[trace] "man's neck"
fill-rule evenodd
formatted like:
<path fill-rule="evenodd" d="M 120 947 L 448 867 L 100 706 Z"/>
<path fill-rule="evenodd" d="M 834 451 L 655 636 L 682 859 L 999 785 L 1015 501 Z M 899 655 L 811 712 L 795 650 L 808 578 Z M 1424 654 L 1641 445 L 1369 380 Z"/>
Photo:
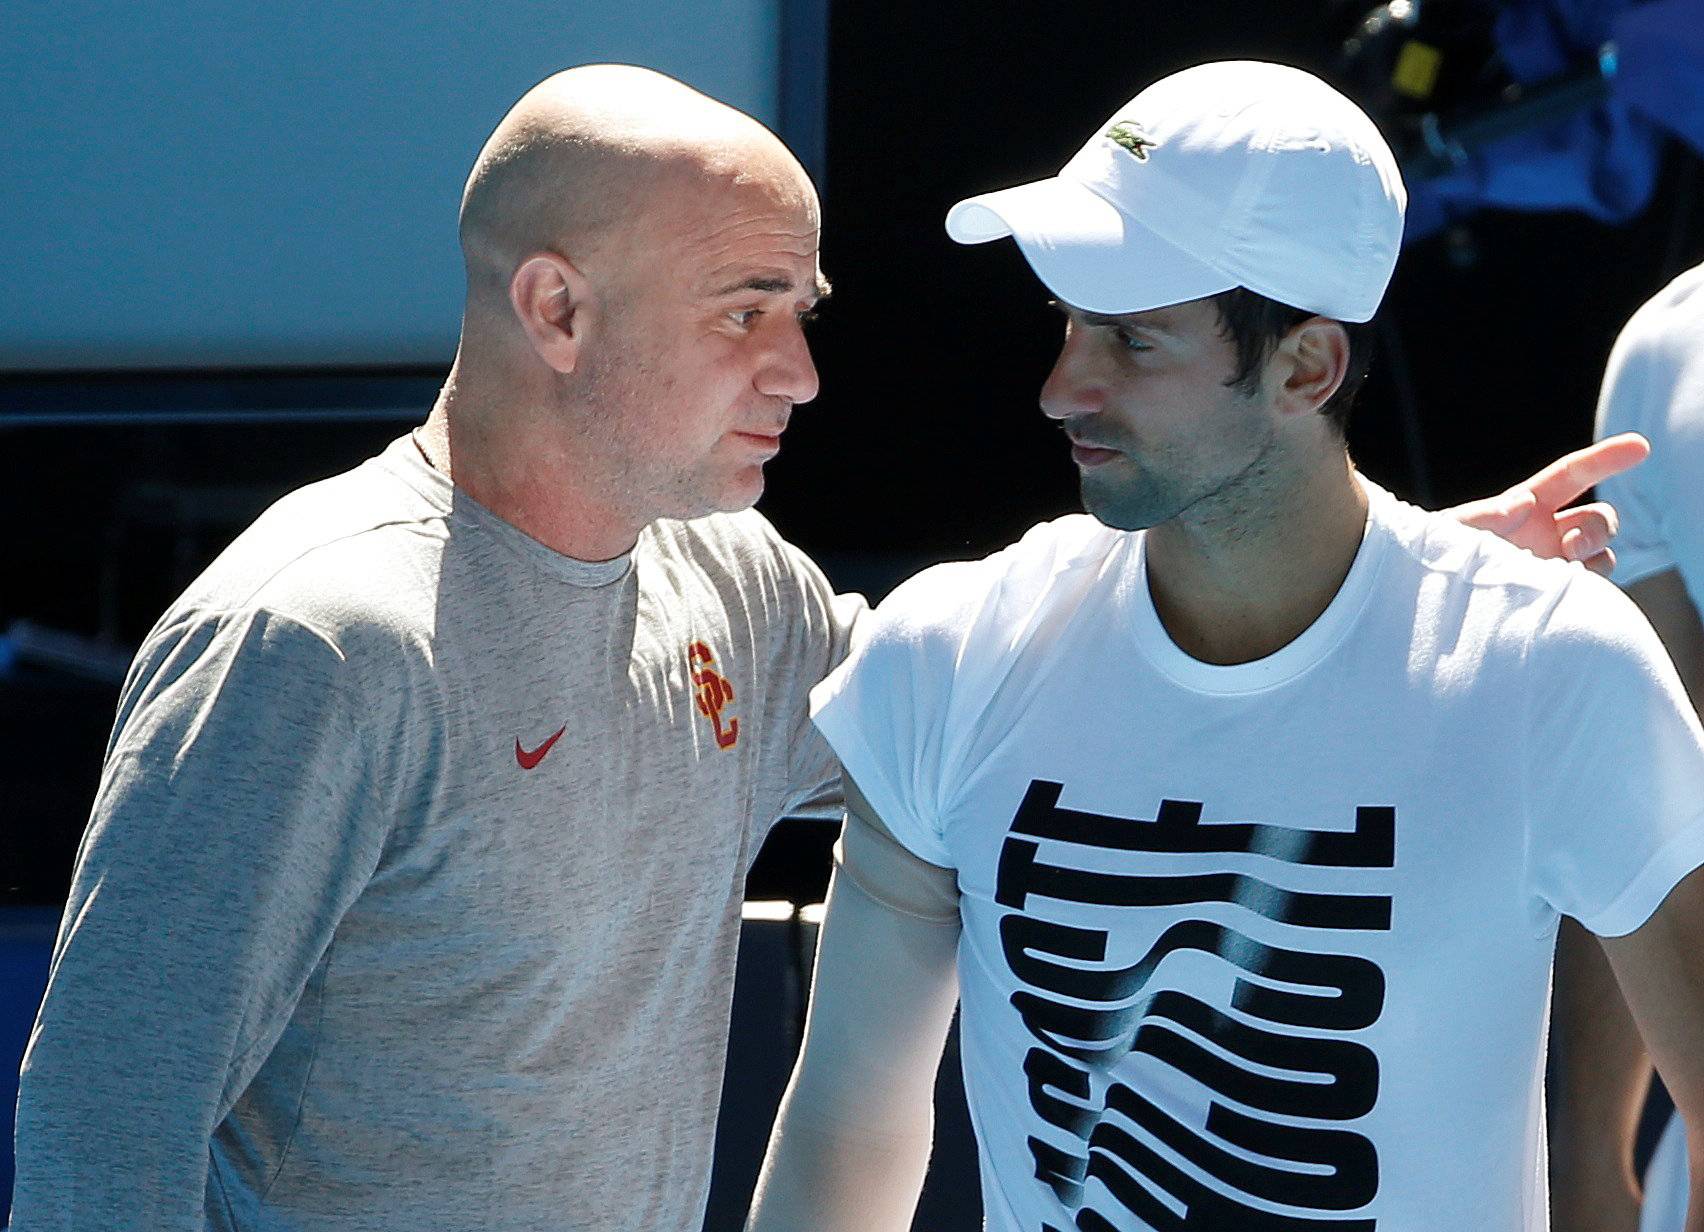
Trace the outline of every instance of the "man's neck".
<path fill-rule="evenodd" d="M 428 463 L 486 509 L 553 551 L 581 561 L 603 561 L 630 552 L 644 523 L 620 511 L 613 500 L 599 498 L 614 485 L 584 473 L 570 449 L 525 426 L 532 415 L 523 410 L 511 414 L 483 404 L 476 415 L 457 408 L 458 402 L 471 396 L 452 374 L 426 422 L 415 433 L 415 441 Z"/>
<path fill-rule="evenodd" d="M 1304 632 L 1327 608 L 1345 580 L 1359 548 L 1367 517 L 1367 498 L 1345 457 L 1340 465 L 1328 465 L 1267 500 L 1261 508 L 1170 521 L 1146 532 L 1147 579 L 1157 614 L 1177 647 L 1200 661 L 1223 665 L 1251 662 L 1276 652 Z"/>

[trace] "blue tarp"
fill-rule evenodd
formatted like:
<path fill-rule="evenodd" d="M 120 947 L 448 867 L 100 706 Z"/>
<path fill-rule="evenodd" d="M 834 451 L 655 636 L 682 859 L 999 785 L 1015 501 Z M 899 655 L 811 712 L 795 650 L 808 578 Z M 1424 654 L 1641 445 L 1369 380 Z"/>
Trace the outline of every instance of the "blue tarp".
<path fill-rule="evenodd" d="M 1472 152 L 1464 164 L 1446 175 L 1412 185 L 1406 239 L 1417 239 L 1483 206 L 1533 210 L 1578 210 L 1608 222 L 1623 222 L 1643 210 L 1654 190 L 1663 142 L 1670 133 L 1704 153 L 1704 0 L 1507 0 L 1499 6 L 1494 35 L 1502 58 L 1516 82 L 1533 86 L 1574 72 L 1595 61 L 1599 48 L 1611 41 L 1617 48 L 1617 71 L 1608 101 L 1557 122 L 1492 142 Z"/>

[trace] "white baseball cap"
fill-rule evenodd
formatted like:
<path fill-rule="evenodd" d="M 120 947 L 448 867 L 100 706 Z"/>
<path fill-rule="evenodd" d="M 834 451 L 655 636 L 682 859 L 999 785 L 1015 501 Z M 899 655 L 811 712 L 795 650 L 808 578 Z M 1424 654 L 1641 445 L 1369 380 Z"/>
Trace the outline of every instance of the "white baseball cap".
<path fill-rule="evenodd" d="M 1112 116 L 1055 177 L 968 198 L 952 207 L 945 222 L 950 238 L 967 245 L 1012 236 L 1042 282 L 1065 303 L 1088 311 L 1115 315 L 1157 308 L 1242 287 L 1298 309 L 1351 323 L 1371 319 L 1391 278 L 1400 244 L 1406 195 L 1394 157 L 1373 122 L 1359 107 L 1317 77 L 1294 67 L 1255 61 L 1223 61 L 1195 66 L 1152 83 Z"/>

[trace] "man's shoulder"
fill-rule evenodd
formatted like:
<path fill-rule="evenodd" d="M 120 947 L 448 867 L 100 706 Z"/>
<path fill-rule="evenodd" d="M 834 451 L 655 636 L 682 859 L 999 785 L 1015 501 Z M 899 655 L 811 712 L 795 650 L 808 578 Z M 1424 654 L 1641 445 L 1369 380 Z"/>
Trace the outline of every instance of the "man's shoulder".
<path fill-rule="evenodd" d="M 1563 634 L 1580 647 L 1642 645 L 1649 628 L 1635 606 L 1611 582 L 1575 563 L 1538 557 L 1494 535 L 1465 526 L 1447 514 L 1425 511 L 1396 502 L 1383 521 L 1396 543 L 1397 577 L 1385 579 L 1387 592 L 1402 603 L 1416 625 L 1426 627 L 1435 639 L 1457 638 L 1469 629 L 1485 651 L 1498 644 L 1508 644 L 1525 663 L 1527 650 L 1541 640 L 1554 644 Z"/>
<path fill-rule="evenodd" d="M 875 763 L 919 757 L 926 778 L 945 773 L 941 750 L 971 732 L 990 729 L 991 701 L 1014 675 L 1046 669 L 1032 654 L 1074 620 L 1101 620 L 1121 581 L 1130 579 L 1139 535 L 1109 529 L 1086 515 L 1073 515 L 1032 527 L 1020 540 L 982 559 L 947 562 L 924 569 L 894 589 L 863 624 L 849 660 L 812 692 L 812 715 L 867 792 L 881 777 Z M 870 796 L 884 822 L 904 818 L 890 782 L 881 799 Z M 937 864 L 952 863 L 945 850 L 925 845 L 912 851 Z M 914 815 L 909 829 L 914 839 L 929 832 L 929 823 Z"/>
<path fill-rule="evenodd" d="M 1105 578 L 1105 564 L 1135 540 L 1130 533 L 1113 530 L 1085 514 L 1072 514 L 1034 526 L 1016 542 L 981 559 L 945 562 L 926 568 L 899 585 L 875 609 L 875 635 L 910 639 L 946 637 L 955 640 L 972 632 L 992 635 L 1034 620 L 1040 611 L 1064 604 L 1079 605 Z"/>
<path fill-rule="evenodd" d="M 345 630 L 367 624 L 398 625 L 419 605 L 412 600 L 443 540 L 431 530 L 442 516 L 373 459 L 351 470 L 304 486 L 282 496 L 231 542 L 169 608 L 156 629 L 225 620 L 244 613 L 262 612 L 314 629 L 335 642 Z"/>
<path fill-rule="evenodd" d="M 1469 527 L 1447 513 L 1424 510 L 1385 494 L 1385 502 L 1377 517 L 1394 542 L 1399 565 L 1417 586 L 1500 592 L 1510 603 L 1549 602 L 1566 589 L 1572 577 L 1588 572 L 1583 567 L 1557 560 L 1540 558 L 1494 534 Z"/>
<path fill-rule="evenodd" d="M 1622 330 L 1616 346 L 1621 349 L 1675 343 L 1694 348 L 1699 344 L 1699 331 L 1704 328 L 1704 263 L 1680 274 L 1636 310 Z"/>
<path fill-rule="evenodd" d="M 1563 566 L 1564 581 L 1546 608 L 1534 639 L 1548 659 L 1566 659 L 1578 656 L 1583 660 L 1601 661 L 1607 657 L 1623 658 L 1633 663 L 1662 664 L 1666 671 L 1669 657 L 1641 610 L 1616 584 L 1579 566 Z"/>
<path fill-rule="evenodd" d="M 1599 436 L 1621 430 L 1659 431 L 1667 417 L 1692 410 L 1689 402 L 1672 398 L 1677 384 L 1692 380 L 1704 361 L 1704 264 L 1684 272 L 1638 308 L 1619 332 L 1608 358 L 1596 425 Z"/>

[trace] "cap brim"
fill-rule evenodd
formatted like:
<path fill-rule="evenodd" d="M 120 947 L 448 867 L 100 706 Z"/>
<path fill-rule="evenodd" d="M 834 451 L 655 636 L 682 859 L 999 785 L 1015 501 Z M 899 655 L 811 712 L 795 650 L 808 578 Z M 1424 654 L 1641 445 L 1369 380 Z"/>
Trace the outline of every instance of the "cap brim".
<path fill-rule="evenodd" d="M 1110 314 L 1137 312 L 1210 296 L 1234 288 L 1237 283 L 1158 236 L 1079 183 L 1055 177 L 972 197 L 955 204 L 946 217 L 947 234 L 958 243 L 975 244 L 1012 236 L 1037 276 L 1061 302 L 1092 312 Z"/>

